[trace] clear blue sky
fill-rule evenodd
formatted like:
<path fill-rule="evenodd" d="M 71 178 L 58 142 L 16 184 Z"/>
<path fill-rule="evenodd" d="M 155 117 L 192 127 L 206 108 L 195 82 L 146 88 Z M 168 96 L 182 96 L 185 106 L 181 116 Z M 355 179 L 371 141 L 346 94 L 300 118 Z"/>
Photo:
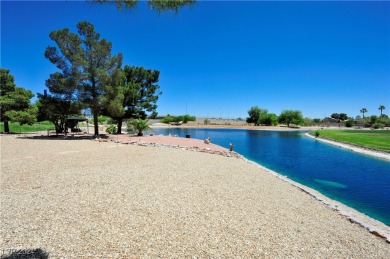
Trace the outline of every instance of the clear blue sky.
<path fill-rule="evenodd" d="M 114 6 L 92 5 L 83 1 L 29 2 L 1 1 L 1 67 L 10 69 L 16 80 L 16 84 L 31 90 L 35 93 L 45 91 L 45 80 L 57 69 L 43 56 L 46 46 L 55 46 L 48 36 L 51 31 L 67 28 L 76 33 L 76 23 L 86 20 L 94 24 L 96 31 L 113 44 L 113 54 L 121 52 L 124 57 L 123 65 L 131 65 L 160 70 L 160 86 L 163 93 L 158 102 L 158 114 L 183 114 L 187 111 L 191 115 L 238 118 L 247 116 L 248 108 L 257 105 L 279 115 L 283 109 L 299 109 L 305 117 L 322 118 L 336 112 L 356 116 L 363 107 L 368 109 L 368 115 L 379 115 L 379 105 L 386 106 L 385 114 L 390 112 L 390 2 L 209 2 L 199 1 L 193 6 L 180 9 L 178 14 L 159 14 L 148 9 L 145 2 L 139 3 L 138 8 L 130 12 L 118 12 Z"/>

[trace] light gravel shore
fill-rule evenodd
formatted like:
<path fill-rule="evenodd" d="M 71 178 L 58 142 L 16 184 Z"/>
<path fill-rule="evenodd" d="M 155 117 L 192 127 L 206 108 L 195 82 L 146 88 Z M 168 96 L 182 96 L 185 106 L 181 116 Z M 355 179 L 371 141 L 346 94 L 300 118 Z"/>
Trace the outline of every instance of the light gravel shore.
<path fill-rule="evenodd" d="M 365 148 L 349 144 L 331 140 L 319 137 L 317 137 L 317 138 L 312 135 L 308 133 L 305 133 L 305 137 L 306 136 L 316 140 L 346 149 L 362 154 L 371 156 L 379 158 L 390 161 L 390 153 L 388 152 L 377 151 L 372 149 Z"/>
<path fill-rule="evenodd" d="M 1 186 L 0 246 L 3 255 L 15 250 L 41 249 L 52 257 L 87 258 L 99 256 L 103 258 L 154 257 L 247 257 L 369 258 L 389 258 L 390 244 L 366 230 L 299 189 L 269 173 L 264 169 L 240 159 L 170 148 L 155 148 L 87 140 L 43 139 L 18 138 L 14 136 L 1 136 Z"/>

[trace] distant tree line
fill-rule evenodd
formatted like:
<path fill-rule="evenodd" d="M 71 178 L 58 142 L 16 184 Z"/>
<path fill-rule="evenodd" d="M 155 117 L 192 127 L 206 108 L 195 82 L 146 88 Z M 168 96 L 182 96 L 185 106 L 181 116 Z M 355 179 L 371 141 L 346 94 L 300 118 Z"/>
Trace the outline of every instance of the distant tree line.
<path fill-rule="evenodd" d="M 389 117 L 385 114 L 383 114 L 383 110 L 387 109 L 384 105 L 380 105 L 378 108 L 379 111 L 380 109 L 380 113 L 377 117 L 377 115 L 372 115 L 367 117 L 363 115 L 369 111 L 365 108 L 360 109 L 360 113 L 362 113 L 362 116 L 359 115 L 354 118 L 349 118 L 348 122 L 348 126 L 359 125 L 357 126 L 364 127 L 369 127 L 377 129 L 377 128 L 381 128 L 386 127 L 384 126 L 390 127 L 390 121 Z"/>
<path fill-rule="evenodd" d="M 307 117 L 304 118 L 301 111 L 295 110 L 283 110 L 279 116 L 273 113 L 269 113 L 267 109 L 263 109 L 257 106 L 251 107 L 248 111 L 249 116 L 245 119 L 248 124 L 252 124 L 256 126 L 262 125 L 267 126 L 274 126 L 280 124 L 284 124 L 290 127 L 290 125 L 299 126 L 329 125 L 332 123 L 341 126 L 351 127 L 355 125 L 366 127 L 378 128 L 382 128 L 386 126 L 390 126 L 390 120 L 388 116 L 382 113 L 386 106 L 380 105 L 378 109 L 380 110 L 380 116 L 373 115 L 368 117 L 364 117 L 364 113 L 367 113 L 367 109 L 363 107 L 360 111 L 363 115 L 363 117 L 357 116 L 354 118 L 350 117 L 345 113 L 335 113 L 331 114 L 331 119 L 326 118 L 322 119 L 316 118 L 312 119 Z"/>
<path fill-rule="evenodd" d="M 257 126 L 261 125 L 270 126 L 277 126 L 279 123 L 286 124 L 289 128 L 291 124 L 296 126 L 303 125 L 305 121 L 301 112 L 297 110 L 283 110 L 279 116 L 273 113 L 268 113 L 268 109 L 263 109 L 257 106 L 252 106 L 248 112 L 249 117 L 247 117 L 246 122 L 253 125 Z"/>
<path fill-rule="evenodd" d="M 191 116 L 187 114 L 186 115 L 174 116 L 168 114 L 167 116 L 160 120 L 160 122 L 165 123 L 173 123 L 171 122 L 177 123 L 181 122 L 184 123 L 188 123 L 190 121 L 196 121 L 196 117 L 195 116 Z"/>

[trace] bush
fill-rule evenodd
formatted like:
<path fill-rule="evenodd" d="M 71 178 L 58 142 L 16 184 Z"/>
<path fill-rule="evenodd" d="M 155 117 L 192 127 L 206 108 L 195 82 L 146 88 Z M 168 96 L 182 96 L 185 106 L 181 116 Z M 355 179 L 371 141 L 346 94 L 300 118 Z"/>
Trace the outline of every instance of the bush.
<path fill-rule="evenodd" d="M 117 124 L 117 120 L 113 119 L 110 117 L 108 117 L 106 123 L 109 124 Z"/>
<path fill-rule="evenodd" d="M 377 121 L 378 117 L 374 115 L 373 114 L 370 118 L 370 122 L 371 124 L 375 124 Z"/>
<path fill-rule="evenodd" d="M 168 115 L 164 118 L 159 121 L 163 123 L 180 122 L 187 123 L 189 121 L 196 121 L 196 117 L 195 116 L 191 116 L 187 114 L 188 115 L 174 116 Z"/>
<path fill-rule="evenodd" d="M 380 129 L 384 128 L 384 124 L 378 123 L 376 123 L 372 125 L 371 128 L 376 129 Z"/>
<path fill-rule="evenodd" d="M 320 132 L 318 130 L 314 132 L 314 134 L 316 138 L 320 136 Z"/>
<path fill-rule="evenodd" d="M 263 125 L 270 126 L 272 125 L 275 126 L 278 124 L 278 118 L 275 114 L 271 113 L 267 113 L 265 114 L 261 114 L 259 119 L 259 123 Z"/>
<path fill-rule="evenodd" d="M 345 124 L 346 127 L 352 127 L 354 125 L 354 121 L 350 119 L 346 121 Z"/>
<path fill-rule="evenodd" d="M 117 132 L 117 127 L 114 125 L 109 125 L 106 130 L 107 133 L 112 134 Z"/>
<path fill-rule="evenodd" d="M 321 122 L 321 119 L 317 118 L 315 118 L 314 120 L 313 118 L 313 123 L 318 124 L 322 123 Z"/>
<path fill-rule="evenodd" d="M 207 118 L 205 119 L 204 120 L 204 124 L 206 125 L 210 124 L 210 120 Z"/>
<path fill-rule="evenodd" d="M 99 117 L 98 115 L 98 123 L 104 123 L 108 121 L 109 117 L 107 116 L 100 115 Z"/>
<path fill-rule="evenodd" d="M 196 121 L 196 117 L 195 116 L 191 116 L 187 114 L 183 116 L 183 120 L 185 124 L 186 123 L 189 121 Z"/>
<path fill-rule="evenodd" d="M 156 119 L 156 118 L 158 114 L 156 111 L 153 111 L 149 116 L 150 119 Z"/>
<path fill-rule="evenodd" d="M 134 120 L 128 121 L 128 125 L 127 126 L 128 128 L 133 127 L 131 128 L 135 129 L 133 130 L 138 132 L 138 136 L 143 136 L 143 131 L 146 131 L 151 129 L 148 123 L 148 120 L 136 119 Z"/>
<path fill-rule="evenodd" d="M 388 127 L 390 126 L 390 120 L 386 115 L 382 115 L 381 118 L 380 116 L 376 122 L 377 123 L 383 124 L 384 125 Z"/>
<path fill-rule="evenodd" d="M 309 118 L 306 117 L 305 119 L 304 117 L 303 126 L 314 126 L 315 124 L 313 120 Z"/>
<path fill-rule="evenodd" d="M 175 122 L 176 120 L 176 118 L 172 116 L 169 115 L 160 120 L 161 123 L 166 123 Z"/>

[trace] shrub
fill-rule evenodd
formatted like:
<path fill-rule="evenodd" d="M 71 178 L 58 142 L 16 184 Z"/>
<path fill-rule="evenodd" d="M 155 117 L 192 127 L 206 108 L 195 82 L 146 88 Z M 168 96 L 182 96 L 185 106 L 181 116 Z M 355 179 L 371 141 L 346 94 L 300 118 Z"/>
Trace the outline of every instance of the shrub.
<path fill-rule="evenodd" d="M 354 124 L 354 120 L 353 120 L 350 119 L 346 121 L 345 124 L 346 127 L 352 127 Z"/>
<path fill-rule="evenodd" d="M 376 129 L 382 129 L 384 126 L 385 125 L 380 123 L 376 123 L 372 125 L 371 128 Z"/>
<path fill-rule="evenodd" d="M 321 119 L 317 118 L 315 118 L 314 120 L 313 118 L 313 123 L 318 124 L 322 123 L 321 122 Z"/>
<path fill-rule="evenodd" d="M 158 114 L 156 111 L 153 111 L 149 116 L 150 119 L 156 119 L 156 118 Z"/>
<path fill-rule="evenodd" d="M 381 118 L 380 116 L 376 122 L 377 123 L 383 124 L 384 125 L 388 127 L 390 126 L 390 120 L 386 115 L 382 115 Z"/>
<path fill-rule="evenodd" d="M 160 120 L 160 122 L 165 123 L 175 122 L 176 121 L 174 117 L 169 115 Z"/>
<path fill-rule="evenodd" d="M 377 121 L 378 117 L 374 115 L 373 114 L 370 118 L 370 122 L 371 124 L 375 124 Z"/>
<path fill-rule="evenodd" d="M 186 115 L 176 116 L 167 115 L 166 117 L 160 120 L 160 122 L 165 123 L 176 122 L 180 122 L 187 123 L 189 121 L 196 121 L 196 117 L 195 116 L 191 116 L 187 114 Z"/>
<path fill-rule="evenodd" d="M 317 129 L 314 133 L 314 134 L 316 138 L 320 136 L 320 133 Z"/>
<path fill-rule="evenodd" d="M 185 115 L 185 117 L 188 123 L 189 120 L 190 121 L 196 121 L 196 116 Z"/>
<path fill-rule="evenodd" d="M 98 123 L 104 123 L 108 121 L 109 117 L 107 116 L 100 115 L 99 117 L 98 115 Z"/>
<path fill-rule="evenodd" d="M 114 125 L 109 125 L 106 130 L 107 133 L 112 134 L 117 132 L 117 127 Z"/>
<path fill-rule="evenodd" d="M 143 131 L 146 131 L 151 129 L 148 123 L 148 120 L 136 119 L 128 122 L 128 128 L 131 127 L 136 131 L 138 132 L 138 136 L 143 136 Z"/>
<path fill-rule="evenodd" d="M 276 126 L 278 123 L 278 118 L 275 114 L 271 113 L 268 113 L 264 114 L 265 113 L 261 114 L 259 119 L 259 123 L 268 126 L 272 126 L 270 125 Z"/>
<path fill-rule="evenodd" d="M 206 125 L 210 124 L 210 120 L 207 118 L 204 119 L 204 124 Z"/>
<path fill-rule="evenodd" d="M 315 124 L 313 120 L 307 117 L 305 119 L 304 117 L 303 126 L 314 126 Z"/>
<path fill-rule="evenodd" d="M 112 117 L 108 117 L 106 123 L 109 124 L 117 124 L 117 121 L 116 120 L 111 118 Z"/>

